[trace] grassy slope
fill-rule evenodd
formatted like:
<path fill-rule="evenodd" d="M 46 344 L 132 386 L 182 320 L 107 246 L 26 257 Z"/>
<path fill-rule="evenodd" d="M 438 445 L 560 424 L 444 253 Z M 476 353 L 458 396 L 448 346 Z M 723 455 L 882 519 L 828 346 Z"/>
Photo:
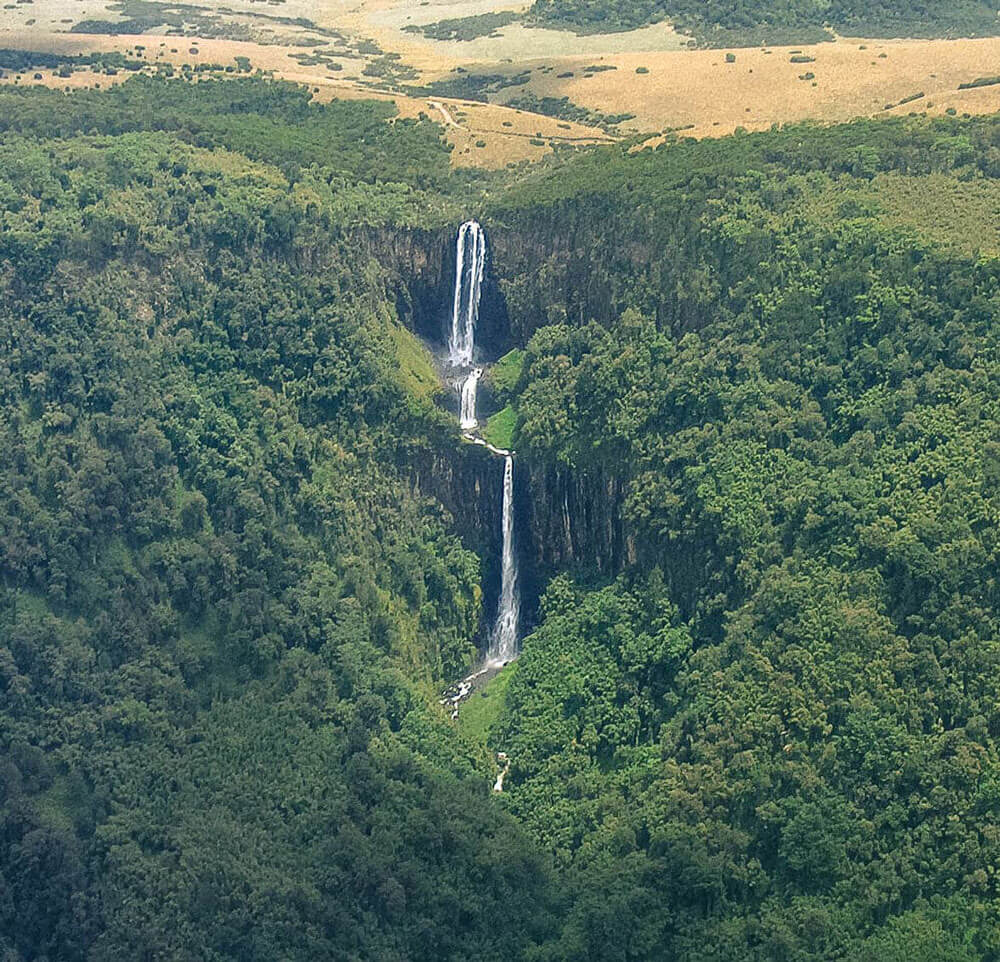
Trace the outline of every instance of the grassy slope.
<path fill-rule="evenodd" d="M 502 395 L 509 394 L 516 386 L 524 365 L 525 353 L 522 349 L 514 349 L 502 357 L 489 369 L 487 377 L 489 383 L 495 391 Z"/>
<path fill-rule="evenodd" d="M 430 353 L 417 336 L 407 329 L 394 324 L 390 331 L 396 351 L 399 368 L 399 378 L 402 385 L 410 394 L 419 399 L 433 399 L 440 391 L 440 381 L 434 368 Z"/>
<path fill-rule="evenodd" d="M 508 688 L 517 671 L 516 661 L 490 680 L 488 684 L 475 692 L 461 708 L 458 720 L 458 729 L 471 740 L 482 745 L 487 742 L 491 727 L 503 709 Z"/>
<path fill-rule="evenodd" d="M 514 430 L 516 422 L 516 414 L 513 408 L 509 405 L 489 418 L 483 434 L 484 438 L 491 444 L 499 448 L 508 450 L 512 447 Z"/>

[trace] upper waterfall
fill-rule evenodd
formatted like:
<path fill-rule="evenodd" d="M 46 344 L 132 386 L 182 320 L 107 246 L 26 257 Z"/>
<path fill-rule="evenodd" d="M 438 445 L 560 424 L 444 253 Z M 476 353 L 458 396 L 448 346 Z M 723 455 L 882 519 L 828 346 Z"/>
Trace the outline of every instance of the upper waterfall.
<path fill-rule="evenodd" d="M 478 321 L 479 308 L 486 257 L 486 238 L 481 226 L 476 220 L 470 220 L 460 226 L 457 242 L 457 259 L 454 290 L 452 319 L 448 342 L 449 360 L 452 366 L 466 367 L 472 364 L 474 358 L 476 325 Z"/>

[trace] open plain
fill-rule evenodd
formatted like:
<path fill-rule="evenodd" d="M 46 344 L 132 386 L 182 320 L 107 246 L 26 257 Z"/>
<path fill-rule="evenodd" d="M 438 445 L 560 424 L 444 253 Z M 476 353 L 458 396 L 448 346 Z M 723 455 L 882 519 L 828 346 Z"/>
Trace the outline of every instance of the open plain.
<path fill-rule="evenodd" d="M 1000 110 L 1000 83 L 968 86 L 993 75 L 1000 60 L 1000 38 L 939 40 L 880 40 L 842 37 L 829 44 L 698 50 L 666 23 L 626 32 L 582 36 L 514 21 L 471 39 L 436 39 L 421 32 L 426 25 L 489 14 L 523 15 L 526 6 L 498 0 L 421 3 L 405 0 L 307 3 L 303 0 L 185 4 L 83 0 L 33 0 L 5 5 L 0 12 L 0 47 L 72 56 L 115 52 L 144 61 L 148 70 L 232 71 L 236 63 L 311 87 L 317 99 L 371 97 L 395 100 L 402 116 L 426 115 L 441 123 L 457 166 L 499 167 L 537 159 L 558 146 L 566 148 L 628 138 L 655 145 L 670 135 L 707 137 L 807 120 L 826 122 L 910 113 L 985 113 Z M 55 69 L 26 72 L 4 71 L 0 84 L 42 83 L 65 89 L 121 82 L 128 74 L 94 65 L 61 77 Z"/>

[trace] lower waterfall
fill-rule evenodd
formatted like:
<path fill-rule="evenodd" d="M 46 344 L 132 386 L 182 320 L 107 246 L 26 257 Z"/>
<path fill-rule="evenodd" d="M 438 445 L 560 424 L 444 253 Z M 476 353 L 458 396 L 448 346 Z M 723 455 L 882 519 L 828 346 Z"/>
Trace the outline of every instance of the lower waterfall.
<path fill-rule="evenodd" d="M 492 663 L 501 665 L 513 660 L 517 654 L 520 602 L 518 584 L 517 559 L 514 542 L 514 503 L 513 456 L 506 452 L 504 470 L 502 520 L 503 527 L 502 568 L 501 589 L 496 620 L 488 653 L 488 660 Z"/>

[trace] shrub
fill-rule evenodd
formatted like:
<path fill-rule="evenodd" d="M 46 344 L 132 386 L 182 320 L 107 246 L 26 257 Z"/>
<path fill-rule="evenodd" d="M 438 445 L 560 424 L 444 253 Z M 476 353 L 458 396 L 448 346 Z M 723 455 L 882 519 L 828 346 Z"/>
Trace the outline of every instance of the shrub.
<path fill-rule="evenodd" d="M 1000 84 L 1000 76 L 987 76 L 977 78 L 970 82 L 960 84 L 958 90 L 972 89 Z"/>

